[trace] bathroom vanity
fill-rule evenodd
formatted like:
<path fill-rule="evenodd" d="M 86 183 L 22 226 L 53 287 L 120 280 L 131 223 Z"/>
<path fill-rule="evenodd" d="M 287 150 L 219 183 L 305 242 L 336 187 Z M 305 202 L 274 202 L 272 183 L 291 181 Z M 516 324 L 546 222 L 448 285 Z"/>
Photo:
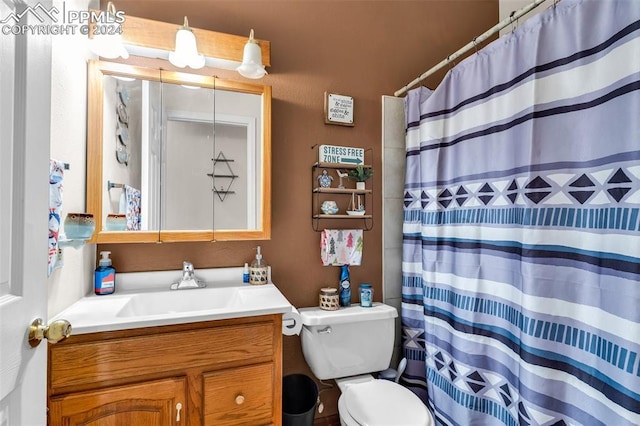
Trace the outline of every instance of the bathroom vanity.
<path fill-rule="evenodd" d="M 77 335 L 57 344 L 49 345 L 49 425 L 106 424 L 157 425 L 254 425 L 281 424 L 281 402 L 282 350 L 281 315 L 262 316 Z"/>
<path fill-rule="evenodd" d="M 273 284 L 255 286 L 222 280 L 203 289 L 181 290 L 125 290 L 110 296 L 87 296 L 58 315 L 72 323 L 73 331 L 69 338 L 56 344 L 49 344 L 48 376 L 49 425 L 183 425 L 187 426 L 212 425 L 280 425 L 282 420 L 282 315 L 291 310 L 291 305 Z"/>

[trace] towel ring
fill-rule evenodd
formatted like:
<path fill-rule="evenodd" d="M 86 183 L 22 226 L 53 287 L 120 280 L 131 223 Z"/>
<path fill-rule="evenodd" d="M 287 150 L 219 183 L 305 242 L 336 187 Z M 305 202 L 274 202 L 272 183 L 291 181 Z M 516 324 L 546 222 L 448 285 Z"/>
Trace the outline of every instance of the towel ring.
<path fill-rule="evenodd" d="M 124 188 L 124 185 L 120 183 L 115 183 L 108 180 L 107 185 L 108 191 L 109 191 L 114 188 Z"/>

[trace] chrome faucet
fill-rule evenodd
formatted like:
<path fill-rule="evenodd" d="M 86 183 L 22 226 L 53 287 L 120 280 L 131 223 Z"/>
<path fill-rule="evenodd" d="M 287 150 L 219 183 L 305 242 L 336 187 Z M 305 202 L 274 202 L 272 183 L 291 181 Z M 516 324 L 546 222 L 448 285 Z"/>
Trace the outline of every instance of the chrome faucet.
<path fill-rule="evenodd" d="M 180 281 L 171 284 L 170 289 L 173 290 L 189 289 L 202 288 L 206 287 L 206 283 L 195 276 L 194 268 L 192 263 L 184 260 L 183 264 L 182 277 Z"/>

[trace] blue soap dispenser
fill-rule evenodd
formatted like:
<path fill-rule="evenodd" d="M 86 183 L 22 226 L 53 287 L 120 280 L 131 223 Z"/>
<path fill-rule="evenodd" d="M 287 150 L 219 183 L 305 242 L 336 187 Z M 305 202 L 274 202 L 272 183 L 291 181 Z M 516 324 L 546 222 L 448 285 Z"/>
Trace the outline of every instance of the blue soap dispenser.
<path fill-rule="evenodd" d="M 99 264 L 95 271 L 94 278 L 94 290 L 96 295 L 106 295 L 114 293 L 115 289 L 116 273 L 115 269 L 112 265 L 112 262 L 109 256 L 112 253 L 108 251 L 103 251 L 100 253 L 102 258 L 100 259 Z"/>

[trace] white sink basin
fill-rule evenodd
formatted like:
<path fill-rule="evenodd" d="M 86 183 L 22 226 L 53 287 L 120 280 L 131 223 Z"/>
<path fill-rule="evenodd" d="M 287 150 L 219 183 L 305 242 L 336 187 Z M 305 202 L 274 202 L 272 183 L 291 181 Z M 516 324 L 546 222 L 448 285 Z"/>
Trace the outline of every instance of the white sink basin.
<path fill-rule="evenodd" d="M 209 283 L 206 288 L 183 290 L 168 290 L 166 285 L 159 290 L 145 289 L 117 291 L 115 294 L 102 296 L 91 295 L 81 299 L 51 319 L 66 319 L 72 324 L 72 334 L 79 334 L 175 324 L 263 315 L 291 313 L 292 306 L 274 284 L 255 286 L 238 282 L 221 282 Z"/>
<path fill-rule="evenodd" d="M 225 309 L 236 306 L 241 302 L 239 295 L 241 287 L 222 287 L 220 288 L 204 288 L 146 293 L 132 295 L 129 300 L 117 314 L 120 317 L 128 317 L 158 315 L 167 315 L 179 313 L 206 311 Z"/>

